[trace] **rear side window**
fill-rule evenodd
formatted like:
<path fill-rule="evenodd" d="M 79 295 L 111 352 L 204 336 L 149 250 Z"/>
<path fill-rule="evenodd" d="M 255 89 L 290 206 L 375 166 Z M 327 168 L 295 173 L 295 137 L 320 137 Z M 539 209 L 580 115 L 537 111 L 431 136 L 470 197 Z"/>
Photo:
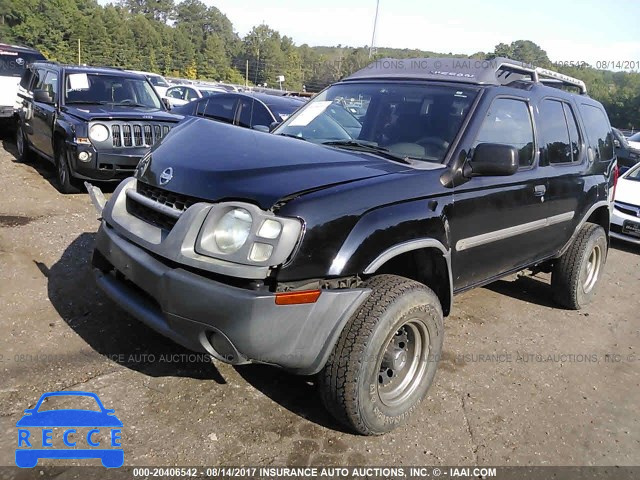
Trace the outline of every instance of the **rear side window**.
<path fill-rule="evenodd" d="M 44 60 L 43 55 L 32 53 L 25 53 L 9 49 L 2 49 L 0 46 L 0 76 L 5 77 L 21 77 L 23 74 L 27 65 L 38 60 Z"/>
<path fill-rule="evenodd" d="M 241 126 L 250 128 L 256 125 L 269 126 L 273 121 L 271 116 L 263 105 L 252 99 L 244 98 L 241 103 L 242 108 L 239 120 L 239 125 Z"/>
<path fill-rule="evenodd" d="M 528 105 L 525 101 L 503 98 L 497 98 L 492 104 L 483 122 L 474 146 L 483 143 L 491 143 L 509 145 L 518 149 L 520 166 L 525 167 L 532 165 L 534 158 L 534 143 L 533 126 Z"/>
<path fill-rule="evenodd" d="M 204 113 L 204 117 L 228 123 L 233 123 L 236 110 L 237 99 L 235 97 L 221 96 L 216 96 L 212 97 L 209 97 Z"/>
<path fill-rule="evenodd" d="M 205 98 L 204 100 L 197 102 L 196 113 L 199 116 L 204 116 L 207 104 L 207 99 Z"/>
<path fill-rule="evenodd" d="M 543 100 L 539 107 L 539 113 L 540 115 L 538 124 L 542 158 L 546 159 L 549 164 L 557 164 L 570 163 L 579 159 L 579 138 L 578 129 L 573 114 L 568 107 L 562 102 L 554 100 Z M 565 108 L 568 108 L 568 117 Z"/>
<path fill-rule="evenodd" d="M 604 111 L 598 107 L 582 103 L 581 108 L 582 116 L 585 123 L 586 132 L 590 143 L 596 154 L 596 159 L 602 161 L 608 161 L 612 159 L 614 155 L 613 138 L 610 126 Z"/>

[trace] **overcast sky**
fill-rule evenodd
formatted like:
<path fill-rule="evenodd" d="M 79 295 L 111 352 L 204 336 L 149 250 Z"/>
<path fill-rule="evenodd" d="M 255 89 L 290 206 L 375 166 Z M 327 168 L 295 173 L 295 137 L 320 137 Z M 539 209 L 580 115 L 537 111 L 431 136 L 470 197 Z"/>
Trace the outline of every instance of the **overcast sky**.
<path fill-rule="evenodd" d="M 471 54 L 480 51 L 490 52 L 498 42 L 508 43 L 519 39 L 532 40 L 546 50 L 552 61 L 586 61 L 592 64 L 599 60 L 632 61 L 640 62 L 640 0 L 543 0 L 516 2 L 512 0 L 381 0 L 376 45 L 401 48 L 415 48 L 445 53 L 449 52 Z M 229 17 L 238 33 L 243 37 L 253 26 L 263 22 L 285 35 L 292 37 L 297 44 L 362 46 L 370 45 L 376 0 L 203 0 L 206 4 L 216 6 Z"/>

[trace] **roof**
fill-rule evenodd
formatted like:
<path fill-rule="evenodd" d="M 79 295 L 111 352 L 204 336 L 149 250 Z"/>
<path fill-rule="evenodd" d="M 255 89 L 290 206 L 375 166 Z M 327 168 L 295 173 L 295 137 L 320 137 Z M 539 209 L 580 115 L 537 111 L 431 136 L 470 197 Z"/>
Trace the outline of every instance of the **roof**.
<path fill-rule="evenodd" d="M 450 57 L 446 58 L 421 58 L 397 59 L 387 58 L 378 60 L 348 77 L 343 80 L 348 81 L 367 79 L 413 79 L 443 81 L 450 81 L 481 85 L 506 85 L 514 81 L 523 80 L 545 84 L 558 84 L 576 87 L 582 94 L 586 94 L 586 86 L 583 81 L 552 71 L 521 62 L 502 57 L 498 57 L 490 60 L 472 59 L 461 57 Z"/>
<path fill-rule="evenodd" d="M 40 52 L 34 48 L 22 46 L 6 44 L 4 43 L 0 43 L 0 50 L 7 50 L 16 51 L 22 53 L 35 53 L 40 54 Z"/>
<path fill-rule="evenodd" d="M 112 74 L 116 74 L 119 76 L 134 78 L 142 78 L 143 74 L 133 72 L 117 68 L 118 67 L 99 66 L 79 65 L 65 64 L 61 64 L 53 62 L 43 61 L 37 61 L 33 64 L 42 63 L 47 64 L 63 68 L 67 71 L 79 73 L 83 73 Z"/>
<path fill-rule="evenodd" d="M 296 108 L 307 102 L 303 100 L 292 97 L 288 97 L 273 95 L 262 93 L 243 92 L 244 94 L 249 95 L 260 100 L 264 103 L 270 106 L 279 107 L 292 107 Z"/>

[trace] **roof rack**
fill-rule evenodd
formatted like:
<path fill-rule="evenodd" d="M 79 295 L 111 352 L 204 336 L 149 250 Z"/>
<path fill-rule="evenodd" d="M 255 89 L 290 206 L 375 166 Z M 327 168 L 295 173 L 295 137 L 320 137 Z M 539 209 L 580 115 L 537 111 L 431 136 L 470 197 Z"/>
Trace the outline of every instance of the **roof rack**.
<path fill-rule="evenodd" d="M 456 81 L 460 83 L 506 85 L 513 81 L 526 80 L 542 84 L 564 85 L 578 88 L 581 94 L 587 94 L 585 82 L 566 75 L 529 64 L 502 57 L 498 57 L 488 60 L 453 57 L 443 58 L 421 58 L 399 59 L 386 58 L 377 60 L 372 64 L 344 79 L 346 81 L 365 79 L 419 79 Z"/>
<path fill-rule="evenodd" d="M 554 71 L 521 62 L 514 62 L 513 60 L 498 57 L 493 60 L 497 62 L 496 74 L 500 77 L 499 71 L 504 70 L 531 76 L 532 81 L 539 83 L 560 84 L 579 88 L 581 94 L 587 94 L 586 83 L 580 80 Z"/>

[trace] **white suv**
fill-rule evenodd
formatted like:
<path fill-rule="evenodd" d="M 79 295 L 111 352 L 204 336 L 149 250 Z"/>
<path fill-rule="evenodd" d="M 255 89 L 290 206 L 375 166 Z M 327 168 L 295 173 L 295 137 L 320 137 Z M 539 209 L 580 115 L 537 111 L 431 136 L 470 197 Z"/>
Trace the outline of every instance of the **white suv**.
<path fill-rule="evenodd" d="M 18 99 L 18 93 L 20 80 L 27 65 L 35 61 L 46 59 L 37 50 L 29 48 L 0 43 L 0 119 L 7 119 L 13 117 Z"/>

